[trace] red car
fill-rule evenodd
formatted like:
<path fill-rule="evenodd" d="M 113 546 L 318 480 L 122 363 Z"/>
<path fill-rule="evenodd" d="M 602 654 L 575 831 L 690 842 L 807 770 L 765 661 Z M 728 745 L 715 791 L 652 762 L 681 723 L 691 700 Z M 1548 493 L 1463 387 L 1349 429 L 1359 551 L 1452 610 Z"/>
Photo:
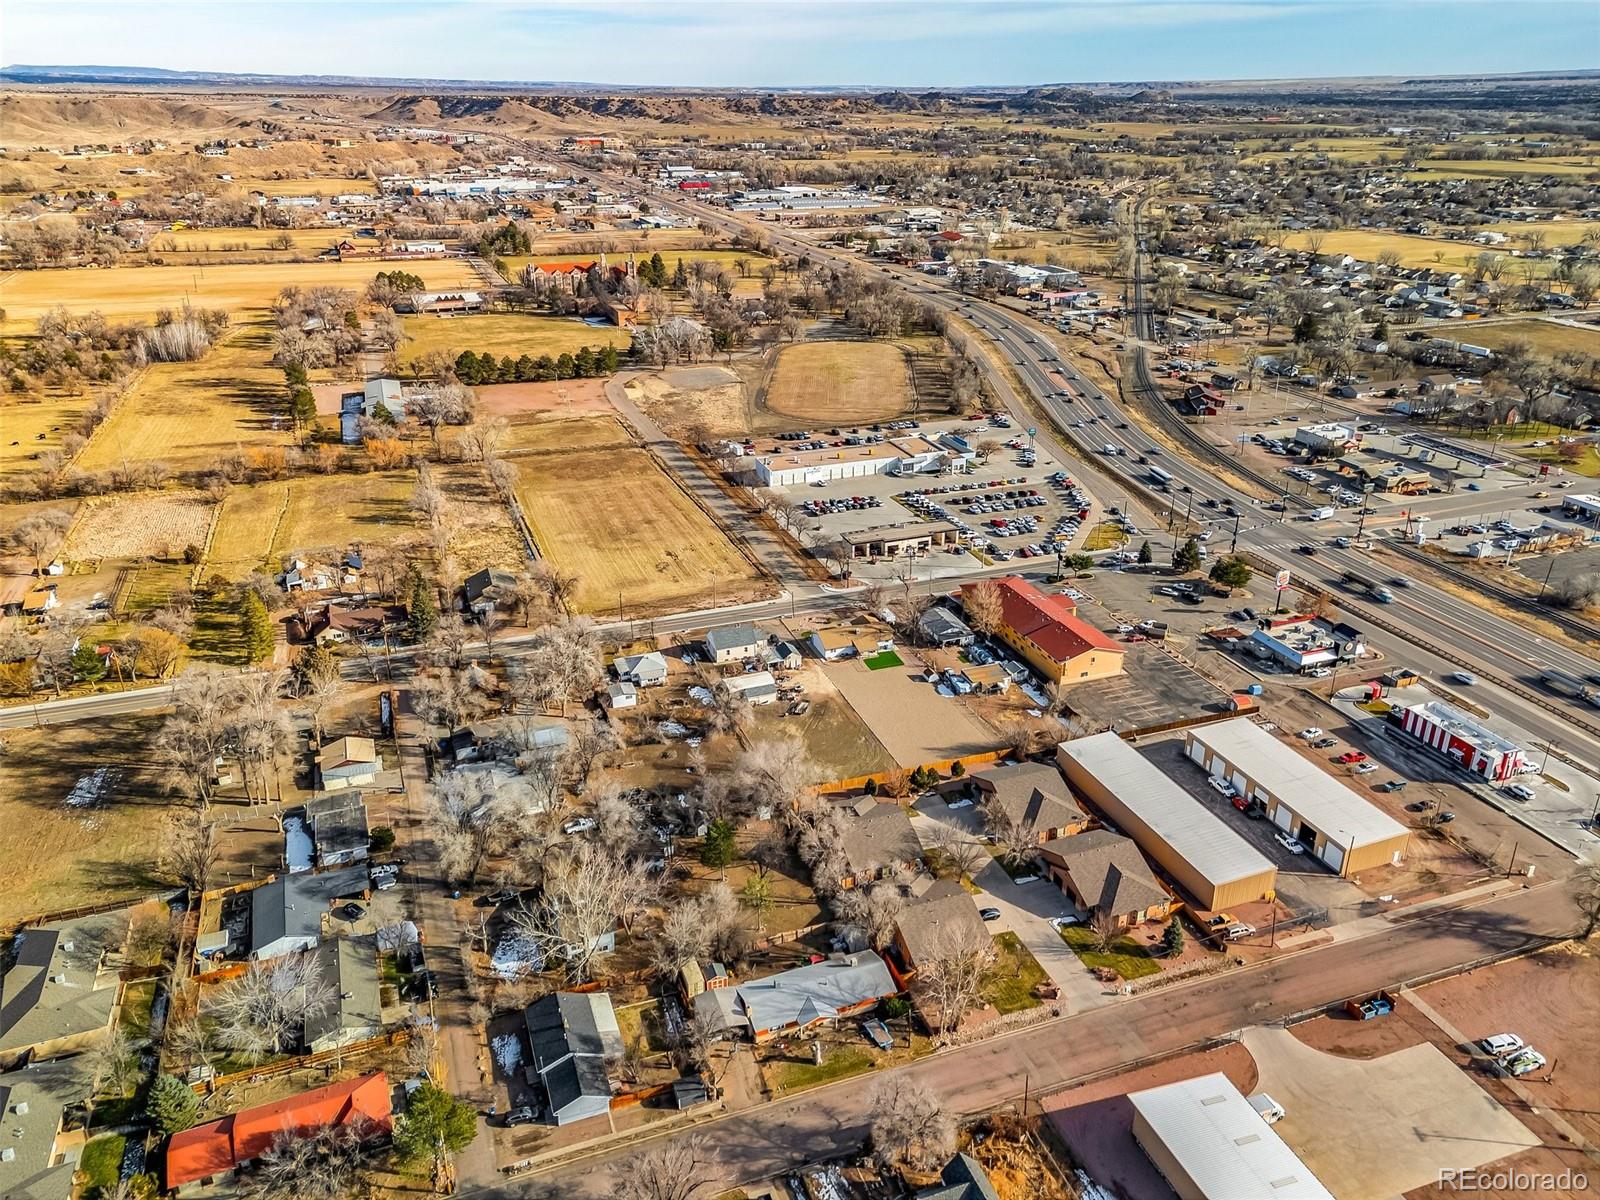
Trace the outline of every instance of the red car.
<path fill-rule="evenodd" d="M 1247 810 L 1248 806 L 1248 800 L 1242 795 L 1235 794 L 1232 798 L 1231 803 L 1238 810 L 1242 812 Z"/>
<path fill-rule="evenodd" d="M 1364 752 L 1354 750 L 1346 752 L 1338 757 L 1337 761 L 1344 764 L 1358 764 L 1366 761 L 1368 757 Z"/>

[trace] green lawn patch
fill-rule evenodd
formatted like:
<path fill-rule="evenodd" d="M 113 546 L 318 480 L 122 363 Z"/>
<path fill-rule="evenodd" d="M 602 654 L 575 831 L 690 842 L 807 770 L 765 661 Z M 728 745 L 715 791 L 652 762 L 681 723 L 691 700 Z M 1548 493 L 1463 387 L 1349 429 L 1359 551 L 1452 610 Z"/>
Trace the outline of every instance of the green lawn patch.
<path fill-rule="evenodd" d="M 859 1046 L 827 1046 L 823 1063 L 817 1064 L 809 1061 L 784 1063 L 774 1072 L 775 1082 L 786 1093 L 815 1086 L 871 1070 L 874 1064 L 872 1054 L 865 1045 Z"/>
<path fill-rule="evenodd" d="M 1008 931 L 994 936 L 996 960 L 984 979 L 981 996 L 1002 1015 L 1038 1006 L 1041 1002 L 1034 994 L 1034 989 L 1047 981 L 1047 974 L 1032 954 L 1021 942 L 1016 934 Z"/>
<path fill-rule="evenodd" d="M 868 669 L 873 670 L 903 666 L 903 661 L 894 650 L 885 650 L 863 660 Z"/>
<path fill-rule="evenodd" d="M 1095 947 L 1095 936 L 1087 927 L 1074 925 L 1061 927 L 1059 931 L 1061 936 L 1087 968 L 1107 967 L 1115 971 L 1121 978 L 1130 980 L 1158 973 L 1160 967 L 1145 947 L 1127 937 L 1119 937 L 1112 945 L 1110 951 L 1101 951 Z"/>
<path fill-rule="evenodd" d="M 157 988 L 157 980 L 144 980 L 127 984 L 124 989 L 120 1014 L 120 1025 L 124 1032 L 137 1041 L 149 1039 L 151 1012 Z"/>
<path fill-rule="evenodd" d="M 1101 522 L 1095 526 L 1087 537 L 1083 546 L 1084 553 L 1117 548 L 1128 541 L 1128 535 L 1114 522 Z"/>
<path fill-rule="evenodd" d="M 79 1168 L 85 1175 L 85 1185 L 83 1195 L 90 1200 L 110 1192 L 118 1181 L 125 1148 L 125 1138 L 118 1134 L 107 1134 L 91 1139 L 85 1144 L 80 1157 Z"/>

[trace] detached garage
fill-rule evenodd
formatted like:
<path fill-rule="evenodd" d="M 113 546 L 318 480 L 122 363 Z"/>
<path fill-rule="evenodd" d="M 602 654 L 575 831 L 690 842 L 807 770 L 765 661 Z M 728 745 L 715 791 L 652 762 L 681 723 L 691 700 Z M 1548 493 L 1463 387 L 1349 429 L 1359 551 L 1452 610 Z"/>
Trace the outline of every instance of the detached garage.
<path fill-rule="evenodd" d="M 1410 838 L 1408 829 L 1298 752 L 1248 719 L 1240 718 L 1191 729 L 1186 736 L 1186 751 L 1191 760 L 1216 777 L 1228 780 L 1240 795 L 1260 801 L 1273 824 L 1302 843 L 1308 851 L 1341 877 L 1401 861 Z"/>
<path fill-rule="evenodd" d="M 1056 760 L 1075 790 L 1108 818 L 1207 911 L 1217 911 L 1274 896 L 1277 867 L 1117 734 L 1109 732 L 1060 743 Z"/>

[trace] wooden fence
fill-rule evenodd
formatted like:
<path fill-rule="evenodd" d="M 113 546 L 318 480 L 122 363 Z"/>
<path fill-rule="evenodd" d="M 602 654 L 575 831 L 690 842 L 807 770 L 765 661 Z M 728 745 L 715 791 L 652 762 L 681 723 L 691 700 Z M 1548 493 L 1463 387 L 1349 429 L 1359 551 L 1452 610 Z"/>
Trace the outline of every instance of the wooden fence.
<path fill-rule="evenodd" d="M 333 1049 L 295 1057 L 245 1070 L 194 1082 L 191 1086 L 198 1094 L 205 1095 L 235 1083 L 266 1079 L 328 1064 L 338 1064 L 363 1057 L 374 1052 L 409 1042 L 414 1037 L 411 1029 L 403 1028 L 379 1036 Z"/>

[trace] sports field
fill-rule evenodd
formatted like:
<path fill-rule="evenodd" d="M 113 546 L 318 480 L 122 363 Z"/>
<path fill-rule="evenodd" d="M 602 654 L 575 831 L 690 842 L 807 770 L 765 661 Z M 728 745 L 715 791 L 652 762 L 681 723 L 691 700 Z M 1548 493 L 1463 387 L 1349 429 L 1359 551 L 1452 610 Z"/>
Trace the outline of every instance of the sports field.
<path fill-rule="evenodd" d="M 579 576 L 577 607 L 589 612 L 614 612 L 620 601 L 630 609 L 713 606 L 759 595 L 758 572 L 725 535 L 647 452 L 637 449 L 611 449 L 535 456 L 517 460 L 519 473 L 518 496 L 540 549 L 556 566 Z"/>
<path fill-rule="evenodd" d="M 432 351 L 442 351 L 454 356 L 464 351 L 516 357 L 575 353 L 582 348 L 612 345 L 625 352 L 632 340 L 628 331 L 607 325 L 591 325 L 581 320 L 513 314 L 481 314 L 460 317 L 410 316 L 403 319 L 405 338 L 398 352 L 402 362 L 408 362 Z"/>
<path fill-rule="evenodd" d="M 378 271 L 393 264 L 328 262 L 270 263 L 213 266 L 121 266 L 109 269 L 81 268 L 18 271 L 6 278 L 4 316 L 0 331 L 11 333 L 30 332 L 39 316 L 60 304 L 78 312 L 97 310 L 113 321 L 146 319 L 162 308 L 177 309 L 186 300 L 197 306 L 224 308 L 241 321 L 244 309 L 266 308 L 284 287 L 334 286 L 360 291 L 369 284 Z M 441 259 L 405 263 L 404 269 L 421 277 L 429 288 L 473 286 L 477 278 L 465 260 Z"/>
<path fill-rule="evenodd" d="M 191 467 L 212 463 L 242 447 L 289 444 L 292 432 L 285 414 L 283 373 L 270 364 L 270 334 L 264 322 L 235 328 L 202 359 L 194 362 L 152 364 L 95 433 L 78 461 L 85 470 L 102 470 L 124 461 L 160 460 L 174 466 Z"/>
<path fill-rule="evenodd" d="M 838 341 L 801 344 L 780 351 L 763 406 L 769 411 L 809 422 L 837 424 L 873 422 L 897 416 L 911 409 L 912 399 L 906 354 L 898 346 L 877 342 Z"/>

